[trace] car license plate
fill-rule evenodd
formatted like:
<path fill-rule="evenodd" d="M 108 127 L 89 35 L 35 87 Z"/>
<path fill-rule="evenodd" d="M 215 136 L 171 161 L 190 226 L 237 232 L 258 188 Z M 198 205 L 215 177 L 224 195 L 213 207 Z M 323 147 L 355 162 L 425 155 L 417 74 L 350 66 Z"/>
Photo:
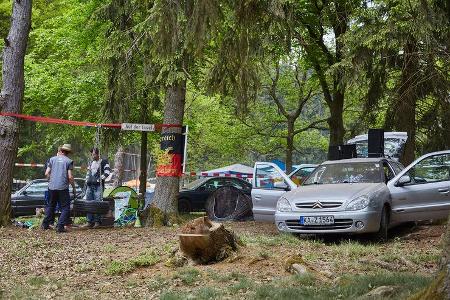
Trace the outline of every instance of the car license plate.
<path fill-rule="evenodd" d="M 313 225 L 330 225 L 334 224 L 334 216 L 301 216 L 299 221 L 300 225 L 306 225 L 304 226 Z"/>

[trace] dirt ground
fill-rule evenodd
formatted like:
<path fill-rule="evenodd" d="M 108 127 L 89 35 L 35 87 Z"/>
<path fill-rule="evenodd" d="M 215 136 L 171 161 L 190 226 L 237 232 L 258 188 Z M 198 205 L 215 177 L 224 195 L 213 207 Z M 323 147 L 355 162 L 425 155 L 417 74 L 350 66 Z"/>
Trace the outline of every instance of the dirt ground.
<path fill-rule="evenodd" d="M 440 252 L 440 244 L 445 225 L 423 225 L 416 227 L 404 227 L 394 230 L 390 241 L 381 244 L 362 238 L 329 238 L 325 239 L 279 234 L 273 224 L 249 222 L 236 223 L 225 223 L 226 227 L 234 230 L 244 244 L 235 255 L 222 262 L 209 265 L 192 265 L 176 267 L 170 260 L 178 244 L 179 227 L 151 228 L 113 228 L 92 230 L 77 228 L 63 234 L 37 229 L 31 230 L 15 227 L 0 228 L 0 299 L 147 299 L 226 298 L 230 299 L 279 298 L 301 298 L 299 294 L 309 295 L 342 299 L 349 295 L 361 294 L 392 279 L 380 280 L 376 278 L 399 278 L 403 276 L 413 276 L 420 283 L 408 288 L 412 279 L 403 279 L 395 284 L 402 292 L 392 294 L 394 298 L 410 294 L 422 284 L 426 284 L 436 270 Z M 286 260 L 297 254 L 303 258 L 304 263 L 311 272 L 310 282 L 285 270 Z M 360 291 L 342 287 L 349 280 L 366 276 L 374 276 L 368 284 L 364 283 Z M 272 294 L 281 290 L 285 294 Z M 340 294 L 335 290 L 342 288 Z M 295 287 L 297 292 L 291 290 Z"/>

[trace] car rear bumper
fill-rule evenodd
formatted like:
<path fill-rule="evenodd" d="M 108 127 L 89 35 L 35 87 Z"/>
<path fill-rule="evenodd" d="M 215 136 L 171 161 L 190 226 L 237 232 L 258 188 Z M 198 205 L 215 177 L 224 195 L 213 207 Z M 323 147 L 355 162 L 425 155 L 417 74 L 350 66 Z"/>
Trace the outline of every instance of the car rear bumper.
<path fill-rule="evenodd" d="M 276 212 L 275 217 L 275 224 L 280 231 L 285 232 L 297 233 L 314 234 L 351 233 L 355 234 L 375 232 L 379 231 L 381 213 L 376 211 L 348 211 L 330 212 L 330 211 L 319 213 L 303 212 Z M 308 226 L 299 224 L 300 216 L 334 216 L 334 224 L 330 225 L 320 225 Z"/>

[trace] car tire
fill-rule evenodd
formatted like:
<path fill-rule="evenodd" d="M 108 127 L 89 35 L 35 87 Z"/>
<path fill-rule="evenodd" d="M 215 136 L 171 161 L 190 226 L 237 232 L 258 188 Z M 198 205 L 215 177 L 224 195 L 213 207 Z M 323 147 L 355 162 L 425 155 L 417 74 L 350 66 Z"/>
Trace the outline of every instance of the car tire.
<path fill-rule="evenodd" d="M 388 233 L 390 212 L 388 206 L 384 205 L 381 215 L 380 222 L 380 226 L 379 231 L 374 234 L 375 239 L 378 241 L 383 242 L 387 240 L 388 238 Z"/>
<path fill-rule="evenodd" d="M 110 205 L 108 201 L 91 201 L 79 200 L 75 200 L 73 203 L 73 209 L 76 214 L 80 214 L 80 213 L 84 214 L 88 213 L 97 214 L 107 214 L 110 209 Z"/>
<path fill-rule="evenodd" d="M 191 211 L 191 205 L 188 199 L 184 198 L 182 198 L 178 200 L 178 212 L 181 213 L 190 213 Z"/>

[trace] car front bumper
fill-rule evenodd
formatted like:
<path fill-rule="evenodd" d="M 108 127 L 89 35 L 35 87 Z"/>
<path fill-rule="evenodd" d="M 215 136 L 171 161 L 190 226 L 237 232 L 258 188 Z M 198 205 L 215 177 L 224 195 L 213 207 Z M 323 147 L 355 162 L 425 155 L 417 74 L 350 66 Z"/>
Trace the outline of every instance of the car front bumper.
<path fill-rule="evenodd" d="M 296 211 L 288 212 L 276 212 L 275 217 L 275 224 L 279 231 L 293 233 L 316 234 L 350 233 L 355 234 L 375 232 L 379 230 L 381 216 L 381 212 L 361 210 L 359 211 L 344 211 L 308 212 L 300 212 Z M 334 224 L 328 225 L 317 225 L 309 226 L 300 224 L 300 216 L 334 216 Z"/>

